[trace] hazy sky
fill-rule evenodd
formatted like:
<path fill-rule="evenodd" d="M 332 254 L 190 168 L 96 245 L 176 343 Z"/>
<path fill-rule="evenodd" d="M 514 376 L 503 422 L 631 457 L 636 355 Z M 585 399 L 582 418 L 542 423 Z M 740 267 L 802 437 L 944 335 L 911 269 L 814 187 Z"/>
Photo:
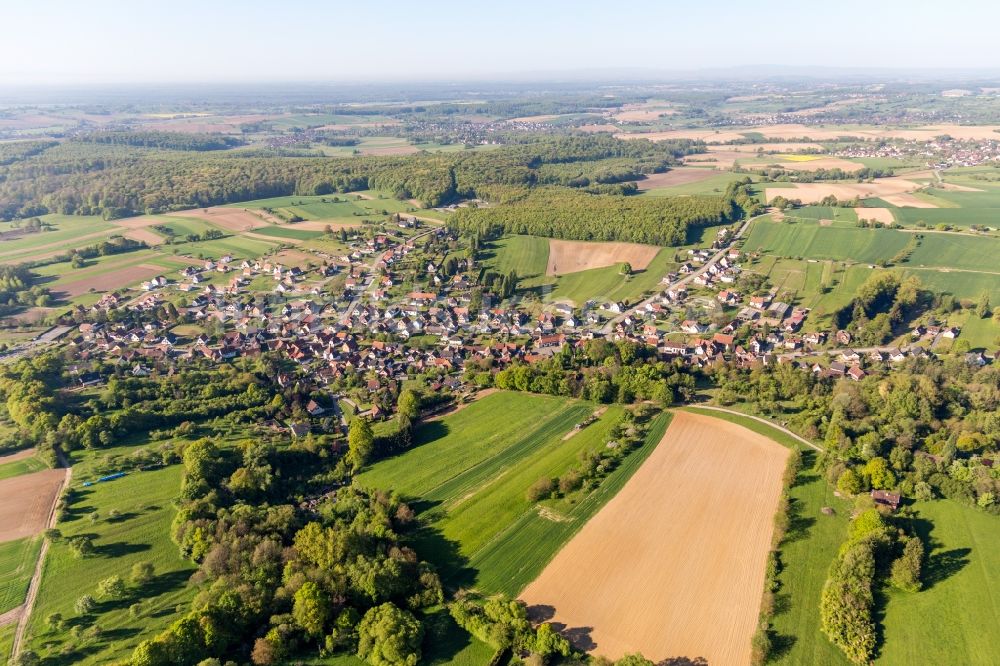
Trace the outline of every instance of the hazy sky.
<path fill-rule="evenodd" d="M 536 0 L 462 1 L 432 0 L 280 0 L 0 0 L 0 84 L 127 82 L 278 81 L 432 81 L 601 68 L 695 69 L 753 64 L 902 67 L 1000 67 L 1000 49 L 993 46 L 1000 19 L 1000 4 L 994 0 L 794 0 L 674 0 L 646 1 Z"/>

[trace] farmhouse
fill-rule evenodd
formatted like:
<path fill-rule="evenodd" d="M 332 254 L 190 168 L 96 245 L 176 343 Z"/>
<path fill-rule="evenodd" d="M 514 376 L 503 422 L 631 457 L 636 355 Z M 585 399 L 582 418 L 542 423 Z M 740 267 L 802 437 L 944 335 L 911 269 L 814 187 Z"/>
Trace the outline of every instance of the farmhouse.
<path fill-rule="evenodd" d="M 871 497 L 877 505 L 887 507 L 894 512 L 899 506 L 901 497 L 899 493 L 882 490 L 871 490 Z"/>

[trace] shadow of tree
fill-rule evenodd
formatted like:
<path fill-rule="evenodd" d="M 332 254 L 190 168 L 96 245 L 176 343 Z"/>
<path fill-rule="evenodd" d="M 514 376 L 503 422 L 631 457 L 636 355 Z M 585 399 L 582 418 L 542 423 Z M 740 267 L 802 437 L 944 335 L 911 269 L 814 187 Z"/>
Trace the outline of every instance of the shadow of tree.
<path fill-rule="evenodd" d="M 927 560 L 923 579 L 925 588 L 930 588 L 956 574 L 968 565 L 971 560 L 967 557 L 971 552 L 971 548 L 957 548 L 933 553 Z"/>

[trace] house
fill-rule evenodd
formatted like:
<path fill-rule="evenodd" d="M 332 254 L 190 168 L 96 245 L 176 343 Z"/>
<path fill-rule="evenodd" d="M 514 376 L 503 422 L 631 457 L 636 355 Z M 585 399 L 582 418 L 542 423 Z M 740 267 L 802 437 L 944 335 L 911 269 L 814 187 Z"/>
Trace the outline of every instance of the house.
<path fill-rule="evenodd" d="M 699 334 L 704 333 L 708 327 L 693 320 L 686 320 L 681 323 L 681 330 L 686 333 L 693 334 Z"/>
<path fill-rule="evenodd" d="M 876 505 L 888 507 L 891 511 L 896 511 L 900 503 L 900 495 L 901 494 L 883 490 L 871 490 L 871 496 Z"/>
<path fill-rule="evenodd" d="M 851 379 L 855 381 L 859 381 L 865 377 L 866 373 L 862 370 L 860 366 L 855 365 L 850 368 L 846 373 Z"/>
<path fill-rule="evenodd" d="M 306 406 L 306 411 L 312 416 L 318 416 L 324 413 L 327 410 L 313 400 L 310 400 Z"/>

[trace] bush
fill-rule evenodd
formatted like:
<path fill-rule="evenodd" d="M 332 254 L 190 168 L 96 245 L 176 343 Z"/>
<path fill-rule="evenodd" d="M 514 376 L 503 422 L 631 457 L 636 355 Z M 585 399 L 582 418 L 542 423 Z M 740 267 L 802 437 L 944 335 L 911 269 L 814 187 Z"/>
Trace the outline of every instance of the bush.
<path fill-rule="evenodd" d="M 551 478 L 543 477 L 534 483 L 527 491 L 527 499 L 531 502 L 536 502 L 551 496 L 556 487 L 556 485 Z"/>
<path fill-rule="evenodd" d="M 921 573 L 924 556 L 924 546 L 919 537 L 911 537 L 906 542 L 902 555 L 893 562 L 891 569 L 890 580 L 893 586 L 905 591 L 916 592 L 921 589 Z"/>
<path fill-rule="evenodd" d="M 135 563 L 132 568 L 131 571 L 130 579 L 133 584 L 142 585 L 149 582 L 154 577 L 154 567 L 152 563 L 143 561 Z"/>

